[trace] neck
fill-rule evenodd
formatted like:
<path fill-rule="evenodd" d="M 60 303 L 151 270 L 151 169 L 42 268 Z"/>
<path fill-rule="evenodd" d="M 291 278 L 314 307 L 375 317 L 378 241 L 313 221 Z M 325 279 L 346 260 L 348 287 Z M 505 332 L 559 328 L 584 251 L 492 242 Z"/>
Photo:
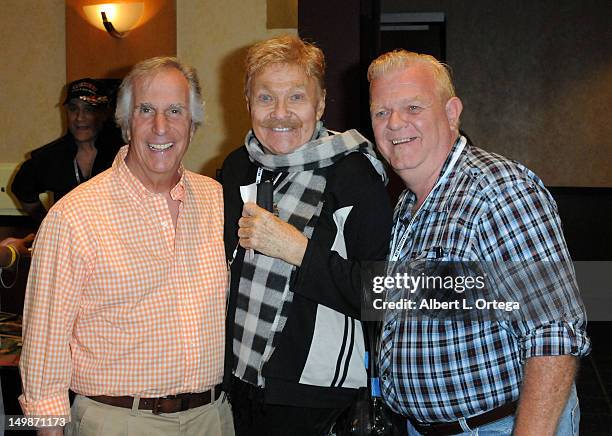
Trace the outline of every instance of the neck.
<path fill-rule="evenodd" d="M 440 175 L 442 165 L 432 172 L 424 178 L 410 177 L 415 175 L 400 175 L 406 187 L 416 195 L 416 202 L 414 206 L 414 211 L 418 210 L 425 200 L 435 185 Z"/>
<path fill-rule="evenodd" d="M 95 138 L 94 140 L 77 142 L 76 143 L 78 149 L 81 150 L 87 151 L 96 150 L 95 143 Z"/>
<path fill-rule="evenodd" d="M 142 170 L 140 166 L 135 164 L 130 157 L 129 152 L 125 160 L 126 165 L 130 171 L 144 186 L 149 192 L 164 194 L 168 199 L 170 196 L 170 192 L 178 182 L 181 176 L 178 170 L 172 175 L 164 174 L 147 173 Z"/>
<path fill-rule="evenodd" d="M 419 168 L 404 170 L 398 173 L 407 188 L 415 194 L 417 199 L 415 206 L 415 212 L 420 207 L 434 187 L 440 176 L 443 167 L 451 151 L 459 136 L 456 133 L 448 146 L 443 148 L 439 156 L 434 165 L 425 166 Z"/>
<path fill-rule="evenodd" d="M 169 198 L 170 192 L 176 185 L 180 179 L 180 175 L 178 173 L 173 177 L 161 177 L 159 178 L 148 176 L 139 175 L 135 174 L 138 179 L 145 187 L 148 190 L 155 193 L 159 193 L 163 194 Z"/>

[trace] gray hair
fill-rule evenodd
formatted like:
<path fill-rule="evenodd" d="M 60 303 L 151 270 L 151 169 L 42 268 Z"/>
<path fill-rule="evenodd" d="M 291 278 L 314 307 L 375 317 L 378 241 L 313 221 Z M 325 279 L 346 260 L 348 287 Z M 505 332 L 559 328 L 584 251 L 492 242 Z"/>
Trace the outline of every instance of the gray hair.
<path fill-rule="evenodd" d="M 123 138 L 127 143 L 129 140 L 129 134 L 131 118 L 133 113 L 133 85 L 136 80 L 145 77 L 151 76 L 163 69 L 174 68 L 181 72 L 187 80 L 189 84 L 189 90 L 191 119 L 195 130 L 204 121 L 204 105 L 202 101 L 200 84 L 196 70 L 192 67 L 181 62 L 176 57 L 155 57 L 137 63 L 125 78 L 122 83 L 118 93 L 115 117 L 117 123 L 121 129 Z"/>
<path fill-rule="evenodd" d="M 445 64 L 440 62 L 432 56 L 413 52 L 403 49 L 397 49 L 381 55 L 373 61 L 368 68 L 367 76 L 369 83 L 389 72 L 399 70 L 413 66 L 416 64 L 424 64 L 429 66 L 432 70 L 439 94 L 444 99 L 449 99 L 456 95 L 450 72 L 450 68 Z"/>

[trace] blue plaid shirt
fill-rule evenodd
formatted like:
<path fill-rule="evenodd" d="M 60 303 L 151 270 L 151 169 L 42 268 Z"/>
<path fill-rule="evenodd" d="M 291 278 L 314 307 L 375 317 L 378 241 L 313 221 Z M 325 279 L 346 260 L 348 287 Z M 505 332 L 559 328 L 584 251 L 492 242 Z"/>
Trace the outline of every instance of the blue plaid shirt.
<path fill-rule="evenodd" d="M 581 357 L 589 352 L 590 344 L 585 331 L 587 318 L 579 301 L 573 309 L 574 317 L 569 320 L 552 319 L 547 322 L 507 322 L 494 320 L 468 323 L 443 319 L 403 317 L 388 312 L 385 316 L 381 338 L 379 361 L 382 394 L 389 406 L 398 413 L 425 423 L 454 421 L 462 417 L 474 416 L 518 399 L 525 360 L 533 356 L 570 354 Z M 394 234 L 408 234 L 399 256 L 400 261 L 437 258 L 444 252 L 444 260 L 493 261 L 560 261 L 571 262 L 562 232 L 555 202 L 538 177 L 527 168 L 518 163 L 469 145 L 460 150 L 461 137 L 454 146 L 441 172 L 445 173 L 454 154 L 460 153 L 456 162 L 434 188 L 415 217 L 412 211 L 417 197 L 408 190 L 404 192 L 396 208 L 394 219 Z"/>

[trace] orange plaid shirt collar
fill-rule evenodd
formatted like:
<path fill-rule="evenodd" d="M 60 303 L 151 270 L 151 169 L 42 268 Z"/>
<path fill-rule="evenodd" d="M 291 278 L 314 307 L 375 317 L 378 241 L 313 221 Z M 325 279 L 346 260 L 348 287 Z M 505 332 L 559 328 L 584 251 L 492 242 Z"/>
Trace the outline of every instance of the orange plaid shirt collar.
<path fill-rule="evenodd" d="M 112 166 L 113 170 L 117 172 L 119 178 L 135 198 L 144 199 L 156 194 L 148 190 L 144 185 L 129 169 L 125 161 L 129 149 L 129 145 L 124 145 L 118 152 Z M 183 201 L 185 193 L 185 170 L 182 163 L 179 168 L 180 179 L 170 192 L 170 195 L 173 200 Z"/>

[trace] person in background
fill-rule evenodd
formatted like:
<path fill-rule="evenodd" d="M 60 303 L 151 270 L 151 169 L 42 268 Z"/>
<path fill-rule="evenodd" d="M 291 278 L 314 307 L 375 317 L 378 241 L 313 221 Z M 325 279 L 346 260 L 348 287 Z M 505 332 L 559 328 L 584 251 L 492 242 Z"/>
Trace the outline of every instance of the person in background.
<path fill-rule="evenodd" d="M 34 239 L 34 234 L 30 234 L 23 238 L 15 238 L 11 237 L 0 241 L 0 268 L 4 268 L 9 269 L 13 268 L 18 264 L 20 256 L 25 255 L 29 253 L 29 248 Z"/>
<path fill-rule="evenodd" d="M 226 376 L 238 435 L 326 435 L 338 416 L 355 398 L 357 389 L 366 385 L 364 337 L 360 321 L 361 283 L 358 260 L 382 260 L 387 253 L 391 221 L 391 209 L 383 181 L 384 171 L 369 142 L 355 130 L 339 133 L 328 130 L 320 120 L 325 107 L 324 58 L 321 50 L 295 36 L 282 36 L 257 43 L 249 49 L 246 60 L 245 97 L 252 125 L 243 145 L 227 157 L 221 170 L 225 204 L 225 234 L 226 254 L 231 262 L 231 281 L 227 321 Z M 266 200 L 269 210 L 255 204 L 258 190 Z"/>
<path fill-rule="evenodd" d="M 67 94 L 63 104 L 66 114 L 68 130 L 64 136 L 31 152 L 29 159 L 22 163 L 11 184 L 11 191 L 19 201 L 23 210 L 33 218 L 39 224 L 47 212 L 39 198 L 40 193 L 52 192 L 55 203 L 76 186 L 110 167 L 116 154 L 122 143 L 118 130 L 107 122 L 112 108 L 112 93 L 102 81 L 89 78 L 84 78 L 71 82 L 67 87 Z"/>
<path fill-rule="evenodd" d="M 395 211 L 390 261 L 408 263 L 425 259 L 448 263 L 471 262 L 500 265 L 570 265 L 572 280 L 573 271 L 554 200 L 537 176 L 521 164 L 475 147 L 459 134 L 459 121 L 463 106 L 456 94 L 447 68 L 431 56 L 399 50 L 380 55 L 369 68 L 371 121 L 378 149 L 406 186 Z M 550 276 L 553 286 L 542 280 L 522 280 L 515 290 L 524 292 L 520 304 L 530 301 L 536 314 L 542 317 L 510 322 L 499 318 L 470 321 L 411 316 L 403 318 L 387 311 L 380 344 L 379 364 L 383 398 L 394 411 L 406 417 L 409 434 L 466 435 L 485 434 L 514 435 L 578 435 L 579 414 L 574 379 L 579 358 L 590 350 L 584 308 L 571 286 L 572 281 Z M 561 302 L 559 317 L 548 316 L 552 307 L 548 300 Z M 493 295 L 502 295 L 499 291 L 507 277 L 492 284 Z M 541 300 L 532 299 L 541 294 Z"/>
<path fill-rule="evenodd" d="M 25 415 L 54 416 L 72 420 L 65 430 L 70 435 L 213 435 L 230 436 L 234 434 L 230 407 L 220 387 L 223 374 L 224 329 L 227 276 L 223 240 L 223 202 L 221 185 L 211 179 L 185 170 L 181 163 L 194 133 L 204 118 L 199 81 L 195 70 L 173 58 L 161 57 L 142 61 L 125 77 L 119 92 L 116 117 L 128 145 L 120 149 L 111 168 L 71 191 L 52 207 L 37 233 L 25 299 L 23 348 L 20 363 L 23 392 L 19 399 Z M 63 428 L 59 426 L 38 431 L 61 435 Z M 71 412 L 68 397 L 69 388 L 77 394 Z"/>

